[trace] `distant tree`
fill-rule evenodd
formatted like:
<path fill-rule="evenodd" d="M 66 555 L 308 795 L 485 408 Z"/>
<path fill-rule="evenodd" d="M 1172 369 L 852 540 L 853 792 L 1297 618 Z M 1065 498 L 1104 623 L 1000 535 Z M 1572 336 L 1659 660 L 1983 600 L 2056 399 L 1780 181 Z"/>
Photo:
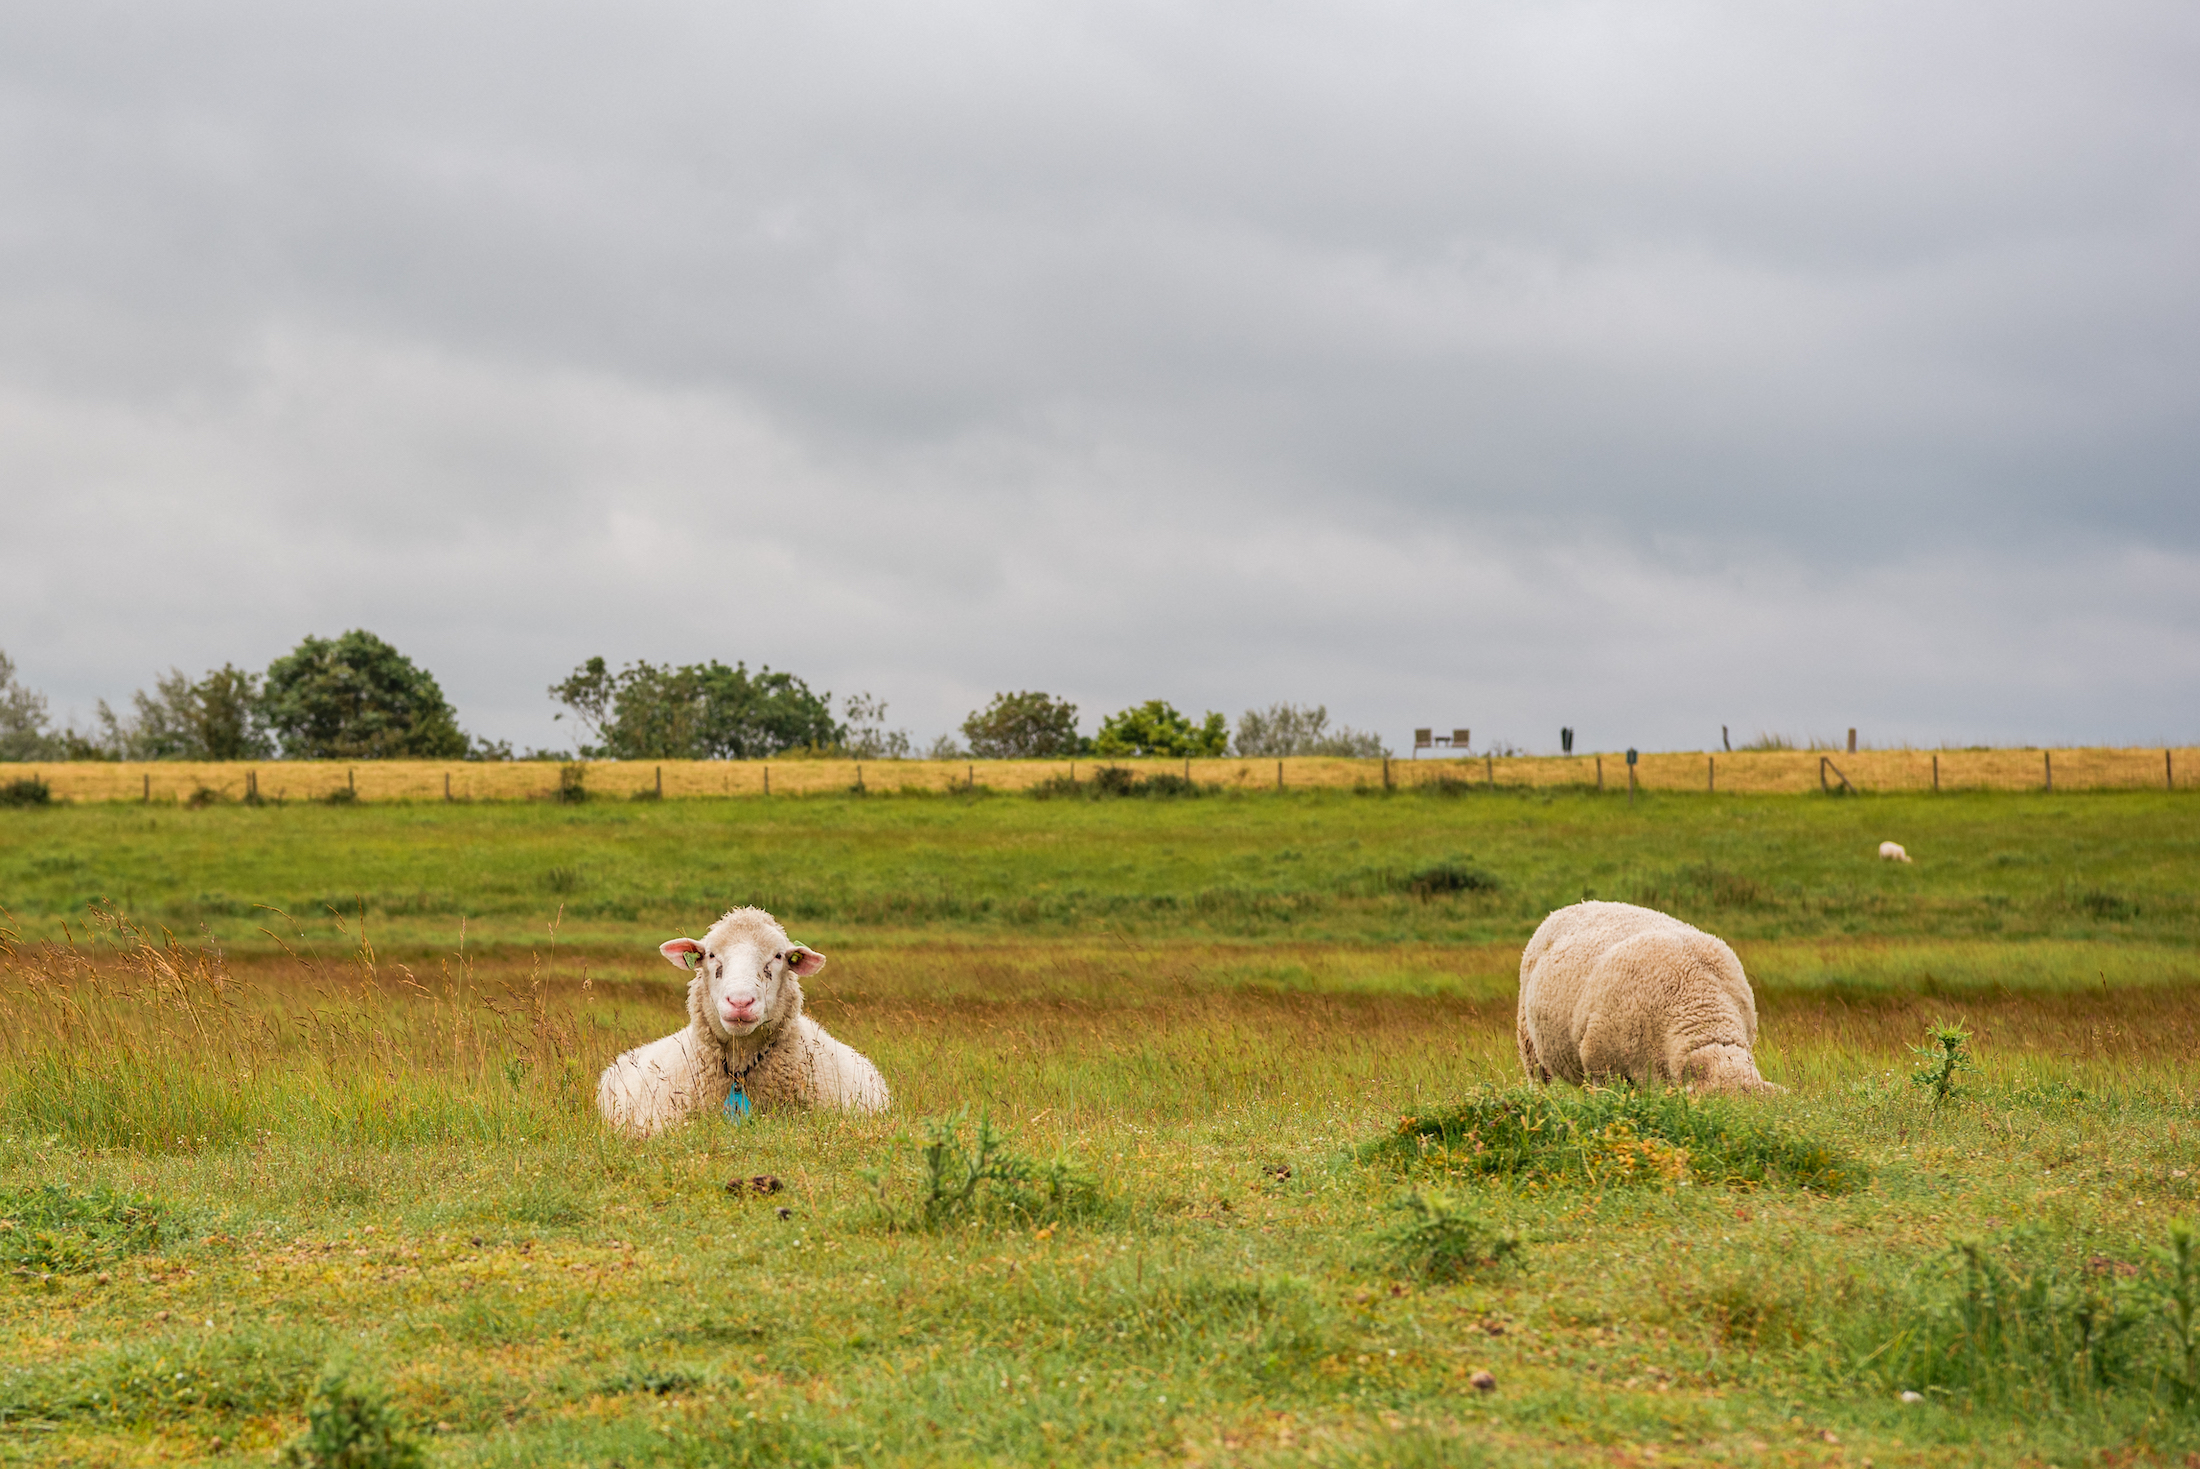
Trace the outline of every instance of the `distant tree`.
<path fill-rule="evenodd" d="M 906 730 L 888 730 L 885 726 L 887 703 L 867 693 L 851 697 L 846 704 L 845 746 L 849 754 L 855 758 L 868 760 L 905 759 L 911 755 L 911 738 Z"/>
<path fill-rule="evenodd" d="M 464 758 L 470 745 L 434 677 L 374 634 L 356 629 L 331 640 L 308 636 L 293 651 L 270 664 L 259 703 L 261 714 L 288 759 Z"/>
<path fill-rule="evenodd" d="M 1326 706 L 1304 707 L 1281 701 L 1263 710 L 1246 711 L 1239 723 L 1235 744 L 1238 755 L 1270 757 L 1320 755 L 1375 759 L 1388 753 L 1379 736 L 1342 727 L 1329 729 Z"/>
<path fill-rule="evenodd" d="M 260 677 L 226 664 L 194 683 L 177 668 L 155 681 L 155 693 L 134 692 L 131 714 L 119 718 L 103 699 L 97 704 L 97 729 L 91 737 L 76 736 L 85 753 L 99 758 L 141 760 L 238 760 L 267 758 L 275 749 L 262 715 Z"/>
<path fill-rule="evenodd" d="M 844 747 L 848 731 L 830 716 L 830 694 L 816 695 L 799 677 L 763 667 L 752 676 L 743 662 L 731 668 L 717 662 L 679 666 L 635 662 L 614 673 L 602 658 L 596 656 L 548 691 L 593 735 L 596 743 L 579 745 L 583 758 L 750 759 L 797 749 L 835 750 Z"/>
<path fill-rule="evenodd" d="M 971 756 L 992 759 L 1043 758 L 1079 754 L 1081 745 L 1077 730 L 1077 706 L 1041 692 L 997 693 L 985 709 L 973 712 L 961 725 Z"/>
<path fill-rule="evenodd" d="M 16 667 L 4 652 L 0 650 L 0 761 L 35 761 L 62 758 L 62 740 L 49 727 L 47 697 L 23 686 L 18 679 Z"/>
<path fill-rule="evenodd" d="M 1229 732 L 1225 716 L 1209 711 L 1198 727 L 1166 701 L 1156 699 L 1106 717 L 1092 744 L 1093 753 L 1104 756 L 1151 756 L 1196 757 L 1219 756 L 1227 752 Z"/>

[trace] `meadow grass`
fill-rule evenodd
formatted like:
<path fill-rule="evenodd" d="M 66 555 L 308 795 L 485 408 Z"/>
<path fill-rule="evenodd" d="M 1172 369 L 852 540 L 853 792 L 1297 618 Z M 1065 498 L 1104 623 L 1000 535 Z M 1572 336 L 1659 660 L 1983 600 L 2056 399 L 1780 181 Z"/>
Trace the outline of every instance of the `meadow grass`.
<path fill-rule="evenodd" d="M 19 917 L 0 969 L 0 1453 L 55 1462 L 253 1461 L 299 1436 L 330 1372 L 369 1394 L 440 1463 L 1859 1463 L 2173 1462 L 2200 1447 L 2172 1230 L 2194 1207 L 2200 1075 L 2189 908 L 2193 862 L 2183 802 L 2140 795 L 1655 804 L 1632 818 L 1589 800 L 1307 797 L 1296 804 L 792 801 L 767 817 L 670 803 L 615 814 L 530 808 L 25 812 L 0 815 L 0 871 L 55 853 L 143 879 L 153 905 L 214 888 L 281 901 L 367 875 L 349 919 L 214 928 L 212 943 L 5 888 Z M 1593 879 L 1736 935 L 1760 995 L 1762 1069 L 1790 1092 L 1747 1104 L 1518 1084 L 1510 1021 L 1519 936 Z M 652 949 L 736 897 L 743 872 L 841 905 L 778 911 L 831 960 L 810 987 L 813 1014 L 878 1061 L 896 1092 L 890 1115 L 716 1117 L 642 1144 L 604 1134 L 588 1105 L 603 1060 L 680 1024 L 680 977 Z M 896 908 L 882 898 L 937 882 L 998 899 L 1018 877 L 1087 893 L 1062 913 Z M 555 896 L 525 882 L 556 859 L 647 905 L 550 930 Z M 1937 1106 L 1910 1049 L 1940 1022 L 1970 1029 L 1977 1067 Z M 442 888 L 492 944 L 378 902 L 399 874 Z M 970 1170 L 981 1117 L 1009 1182 L 929 1207 Z M 1907 870 L 1856 855 L 1890 821 L 1922 860 Z M 737 884 L 709 901 L 682 897 L 681 854 Z M 1496 888 L 1411 883 L 1444 863 L 1496 875 Z M 1186 897 L 1227 887 L 1266 898 L 1235 910 Z M 2128 907 L 2104 917 L 2071 893 L 2110 892 Z"/>
<path fill-rule="evenodd" d="M 1971 937 L 2190 947 L 2200 919 L 2191 876 L 2200 857 L 2200 820 L 2188 794 L 2146 793 L 1767 798 L 1664 795 L 1640 800 L 1503 789 L 1457 796 L 1328 792 L 1188 800 L 1044 801 L 1001 795 L 606 804 L 165 809 L 119 806 L 0 811 L 0 903 L 31 936 L 61 937 L 59 923 L 101 903 L 232 948 L 336 936 L 332 914 L 365 921 L 379 943 L 422 951 L 488 942 L 607 941 L 748 901 L 784 914 L 809 938 L 951 933 L 1519 943 L 1550 909 L 1589 896 L 1634 900 L 1704 921 L 1731 939 Z M 1913 865 L 1878 861 L 1877 844 L 1890 836 L 1911 848 Z"/>

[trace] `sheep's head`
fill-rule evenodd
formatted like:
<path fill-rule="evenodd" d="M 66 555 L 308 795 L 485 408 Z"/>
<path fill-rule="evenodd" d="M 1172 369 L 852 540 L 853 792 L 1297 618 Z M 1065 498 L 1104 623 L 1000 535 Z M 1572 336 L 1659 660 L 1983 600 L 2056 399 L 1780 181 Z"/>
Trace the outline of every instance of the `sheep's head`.
<path fill-rule="evenodd" d="M 745 1037 L 781 1015 L 790 985 L 798 987 L 798 977 L 814 975 L 826 964 L 824 955 L 787 939 L 775 923 L 735 922 L 736 914 L 729 914 L 702 941 L 681 937 L 660 945 L 660 953 L 674 966 L 697 973 L 704 985 L 701 1008 L 716 1032 L 727 1038 Z"/>

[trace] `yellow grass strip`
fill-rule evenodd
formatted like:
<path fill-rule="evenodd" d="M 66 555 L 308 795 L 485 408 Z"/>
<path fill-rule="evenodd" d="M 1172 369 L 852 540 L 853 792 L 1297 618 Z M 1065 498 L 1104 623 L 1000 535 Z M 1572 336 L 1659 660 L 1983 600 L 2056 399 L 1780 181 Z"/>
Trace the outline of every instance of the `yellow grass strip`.
<path fill-rule="evenodd" d="M 1385 761 L 1338 758 L 1133 760 L 1064 760 L 947 762 L 802 759 L 762 761 L 599 761 L 585 764 L 585 787 L 591 798 L 625 799 L 661 788 L 664 798 L 793 796 L 845 792 L 943 791 L 967 785 L 1016 792 L 1072 772 L 1081 781 L 1106 764 L 1145 774 L 1187 774 L 1200 785 L 1271 792 L 1281 789 L 1380 787 L 1386 779 Z M 1843 774 L 1857 791 L 1926 791 L 1939 790 L 2044 790 L 2051 769 L 2054 790 L 2162 789 L 2173 774 L 2176 789 L 2200 787 L 2200 748 L 2096 749 L 1655 752 L 1642 754 L 1635 777 L 1643 790 L 1765 794 L 1817 791 L 1822 779 L 1837 786 Z M 366 802 L 501 801 L 556 798 L 561 766 L 548 762 L 270 762 L 0 763 L 0 785 L 32 777 L 46 781 L 56 799 L 85 802 L 243 800 L 252 789 L 267 802 L 325 799 L 347 789 Z M 1397 788 L 1445 781 L 1504 787 L 1596 787 L 1624 794 L 1629 779 L 1623 753 L 1390 760 L 1386 777 Z"/>

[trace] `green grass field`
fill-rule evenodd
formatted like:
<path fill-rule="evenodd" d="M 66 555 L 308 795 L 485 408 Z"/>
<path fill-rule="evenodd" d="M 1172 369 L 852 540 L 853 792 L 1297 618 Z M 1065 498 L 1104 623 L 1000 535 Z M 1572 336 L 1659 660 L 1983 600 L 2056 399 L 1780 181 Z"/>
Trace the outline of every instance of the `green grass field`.
<path fill-rule="evenodd" d="M 343 1376 L 439 1463 L 946 1464 L 2179 1463 L 2200 1450 L 2200 1265 L 2173 1247 L 2200 1180 L 2199 809 L 2183 794 L 1603 798 L 1499 792 L 1108 800 L 917 796 L 648 804 L 0 810 L 0 900 L 14 935 L 0 960 L 0 1455 L 56 1462 L 269 1461 Z M 1518 1086 L 1510 1029 L 1517 949 L 1544 912 L 1588 894 L 1652 903 L 1732 939 L 1758 986 L 1763 1070 L 1792 1091 L 1752 1105 Z M 896 1093 L 889 1117 L 710 1119 L 644 1145 L 605 1136 L 588 1111 L 595 1072 L 617 1050 L 678 1024 L 680 979 L 652 950 L 737 901 L 762 902 L 830 958 L 811 1010 L 880 1063 Z M 1943 1106 L 1910 1079 L 1928 1025 L 1967 1024 L 1978 1063 Z M 1032 1168 L 972 1184 L 962 1163 L 984 1113 Z M 1905 868 L 1872 856 L 1889 836 L 1919 859 Z"/>

